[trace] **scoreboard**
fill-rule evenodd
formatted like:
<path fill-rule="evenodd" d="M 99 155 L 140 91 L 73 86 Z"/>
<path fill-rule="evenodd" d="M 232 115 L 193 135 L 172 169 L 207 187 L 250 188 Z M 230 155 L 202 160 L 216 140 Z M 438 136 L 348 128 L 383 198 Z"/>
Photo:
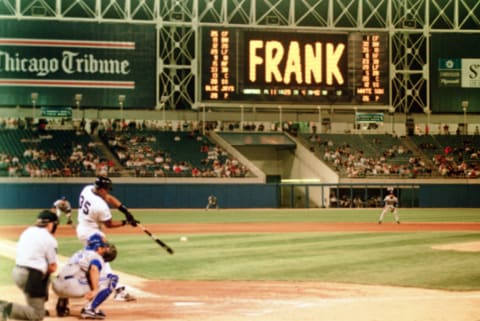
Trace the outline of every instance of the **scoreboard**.
<path fill-rule="evenodd" d="M 388 34 L 379 32 L 325 33 L 303 32 L 294 31 L 256 30 L 242 28 L 204 27 L 201 33 L 201 101 L 227 102 L 254 101 L 261 103 L 275 102 L 280 103 L 290 103 L 369 104 L 388 105 L 389 87 Z"/>

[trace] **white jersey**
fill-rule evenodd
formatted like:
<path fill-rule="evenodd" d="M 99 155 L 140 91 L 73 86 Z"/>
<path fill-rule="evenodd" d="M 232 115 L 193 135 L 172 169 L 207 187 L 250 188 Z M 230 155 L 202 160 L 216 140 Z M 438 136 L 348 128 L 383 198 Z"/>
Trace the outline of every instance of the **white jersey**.
<path fill-rule="evenodd" d="M 109 206 L 102 197 L 94 193 L 94 185 L 86 185 L 82 191 L 79 198 L 79 203 L 77 219 L 78 220 L 77 231 L 77 235 L 81 241 L 85 243 L 90 236 L 95 233 L 99 233 L 104 236 L 103 232 L 100 232 L 102 223 L 112 219 L 112 215 Z"/>
<path fill-rule="evenodd" d="M 95 251 L 83 249 L 76 252 L 69 260 L 64 266 L 59 273 L 59 277 L 67 278 L 75 278 L 80 281 L 81 284 L 88 284 L 88 272 L 92 264 L 96 264 L 99 269 L 101 275 L 105 271 L 104 267 L 105 263 L 102 256 Z"/>
<path fill-rule="evenodd" d="M 92 265 L 96 265 L 100 272 L 99 287 L 103 287 L 104 283 L 108 283 L 107 272 L 108 269 L 105 268 L 105 263 L 102 256 L 95 251 L 91 250 L 82 249 L 73 254 L 69 260 L 60 271 L 53 283 L 53 288 L 57 295 L 64 297 L 82 297 L 91 290 L 89 283 L 88 276 L 89 270 Z"/>
<path fill-rule="evenodd" d="M 392 208 L 396 206 L 398 202 L 398 198 L 391 194 L 388 194 L 384 199 L 384 201 L 385 207 L 390 208 Z"/>
<path fill-rule="evenodd" d="M 42 227 L 33 226 L 26 229 L 21 235 L 17 244 L 17 251 L 16 264 L 24 267 L 28 267 L 47 273 L 48 265 L 50 264 L 57 263 L 57 249 L 58 245 L 57 241 L 51 233 L 47 229 Z"/>

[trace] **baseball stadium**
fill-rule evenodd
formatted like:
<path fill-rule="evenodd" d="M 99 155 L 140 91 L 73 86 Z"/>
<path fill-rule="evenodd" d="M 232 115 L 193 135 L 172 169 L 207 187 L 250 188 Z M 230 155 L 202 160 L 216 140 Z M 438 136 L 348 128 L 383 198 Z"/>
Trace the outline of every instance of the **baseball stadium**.
<path fill-rule="evenodd" d="M 0 0 L 0 309 L 2 320 L 22 320 L 257 321 L 317 320 L 326 321 L 480 321 L 480 257 L 480 158 L 480 5 L 474 0 L 115 0 Z"/>

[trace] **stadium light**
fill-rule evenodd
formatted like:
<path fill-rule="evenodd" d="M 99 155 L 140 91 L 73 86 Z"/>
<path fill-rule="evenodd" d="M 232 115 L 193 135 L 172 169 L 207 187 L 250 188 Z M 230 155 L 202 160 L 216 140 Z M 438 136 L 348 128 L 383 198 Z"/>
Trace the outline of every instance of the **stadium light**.
<path fill-rule="evenodd" d="M 317 106 L 318 114 L 318 127 L 319 133 L 322 133 L 322 108 L 319 104 L 319 106 Z"/>
<path fill-rule="evenodd" d="M 118 95 L 118 100 L 120 107 L 121 117 L 122 121 L 124 119 L 123 110 L 125 99 L 126 99 L 126 95 Z"/>
<path fill-rule="evenodd" d="M 164 130 L 165 130 L 167 126 L 166 117 L 166 104 L 169 98 L 170 97 L 166 95 L 162 95 L 160 98 L 160 107 L 162 110 L 162 115 Z"/>
<path fill-rule="evenodd" d="M 429 134 L 430 128 L 430 121 L 431 111 L 429 107 L 425 107 L 423 110 L 424 112 L 427 116 L 427 126 L 425 131 L 425 135 Z"/>
<path fill-rule="evenodd" d="M 395 123 L 394 119 L 395 115 L 395 108 L 393 106 L 389 106 L 388 111 L 391 117 L 391 127 L 392 135 L 396 134 L 395 133 L 395 128 L 394 130 Z"/>
<path fill-rule="evenodd" d="M 35 92 L 34 92 L 32 93 L 31 94 L 31 99 L 33 107 L 33 115 L 32 113 L 33 117 L 32 116 L 33 120 L 35 118 L 36 110 L 36 103 L 38 99 L 39 94 Z"/>
<path fill-rule="evenodd" d="M 78 93 L 76 94 L 75 94 L 74 98 L 76 105 L 78 111 L 80 111 L 80 104 L 82 100 L 83 96 L 82 94 Z"/>
<path fill-rule="evenodd" d="M 469 105 L 469 101 L 462 101 L 461 103 L 462 109 L 464 113 L 464 135 L 467 135 L 468 133 L 467 116 L 467 110 Z"/>
<path fill-rule="evenodd" d="M 279 131 L 283 131 L 283 121 L 282 106 L 280 105 L 277 107 L 279 111 Z"/>
<path fill-rule="evenodd" d="M 240 105 L 240 131 L 243 132 L 244 124 L 244 105 Z"/>

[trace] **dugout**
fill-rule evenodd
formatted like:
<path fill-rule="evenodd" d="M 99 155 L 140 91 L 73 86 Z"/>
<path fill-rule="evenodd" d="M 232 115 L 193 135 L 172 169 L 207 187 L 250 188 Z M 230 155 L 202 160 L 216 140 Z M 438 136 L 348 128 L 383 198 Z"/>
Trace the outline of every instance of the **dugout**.
<path fill-rule="evenodd" d="M 394 188 L 394 193 L 398 198 L 401 207 L 419 207 L 420 203 L 420 192 L 421 186 L 416 184 L 394 184 L 386 182 L 382 184 L 368 184 L 363 183 L 353 184 L 292 184 L 284 183 L 280 185 L 283 194 L 287 193 L 290 197 L 288 202 L 282 204 L 282 207 L 303 208 L 348 208 L 363 207 L 361 208 L 383 207 L 383 199 L 387 194 L 389 188 Z M 311 197 L 316 193 L 318 197 Z M 317 202 L 320 198 L 320 203 Z"/>

